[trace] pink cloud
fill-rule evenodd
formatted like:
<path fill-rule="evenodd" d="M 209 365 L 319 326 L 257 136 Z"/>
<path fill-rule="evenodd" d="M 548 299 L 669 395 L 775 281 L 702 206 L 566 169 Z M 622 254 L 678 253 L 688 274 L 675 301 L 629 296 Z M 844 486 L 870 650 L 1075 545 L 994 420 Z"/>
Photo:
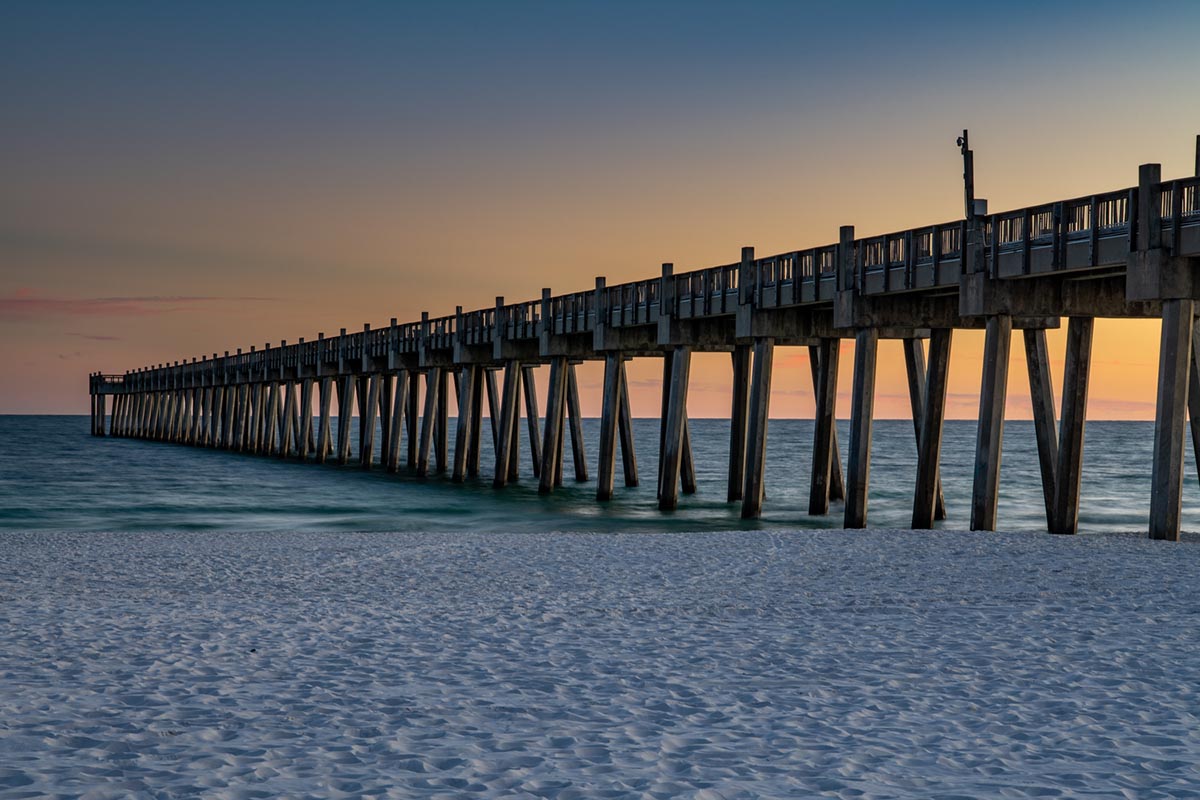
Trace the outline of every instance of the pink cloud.
<path fill-rule="evenodd" d="M 27 287 L 16 288 L 6 297 L 0 297 L 0 314 L 31 316 L 62 315 L 71 316 L 140 316 L 173 312 L 205 305 L 225 303 L 270 301 L 274 298 L 172 295 L 130 296 L 87 298 L 74 298 L 37 295 Z"/>

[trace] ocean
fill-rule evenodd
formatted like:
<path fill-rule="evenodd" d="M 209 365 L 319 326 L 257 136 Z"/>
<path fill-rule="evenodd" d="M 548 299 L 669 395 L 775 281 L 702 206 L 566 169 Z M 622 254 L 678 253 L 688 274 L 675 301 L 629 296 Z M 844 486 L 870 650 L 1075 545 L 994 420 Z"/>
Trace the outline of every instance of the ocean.
<path fill-rule="evenodd" d="M 607 531 L 638 532 L 840 528 L 843 506 L 836 502 L 827 517 L 806 515 L 813 426 L 808 420 L 772 420 L 769 425 L 765 504 L 761 520 L 741 521 L 739 503 L 726 503 L 727 420 L 690 419 L 699 492 L 681 496 L 677 512 L 660 513 L 655 496 L 658 420 L 634 420 L 641 486 L 625 489 L 618 458 L 615 499 L 605 504 L 594 501 L 599 420 L 584 420 L 591 481 L 575 483 L 568 448 L 563 486 L 550 496 L 539 497 L 524 438 L 520 481 L 498 491 L 491 486 L 491 435 L 484 420 L 482 476 L 459 486 L 440 474 L 426 479 L 351 466 L 320 465 L 132 439 L 90 437 L 87 416 L 5 416 L 0 421 L 0 530 L 160 531 Z M 1100 421 L 1087 423 L 1079 533 L 1141 532 L 1147 526 L 1153 423 Z M 915 440 L 911 420 L 875 421 L 868 521 L 873 528 L 909 527 L 915 471 Z M 998 527 L 1007 530 L 1045 530 L 1045 518 L 1032 422 L 1008 421 L 1005 428 Z M 947 421 L 941 471 L 949 517 L 938 527 L 960 530 L 969 526 L 975 430 L 974 421 Z M 1200 510 L 1195 462 L 1188 446 L 1184 494 L 1185 530 Z M 849 434 L 845 420 L 838 424 L 844 464 Z"/>

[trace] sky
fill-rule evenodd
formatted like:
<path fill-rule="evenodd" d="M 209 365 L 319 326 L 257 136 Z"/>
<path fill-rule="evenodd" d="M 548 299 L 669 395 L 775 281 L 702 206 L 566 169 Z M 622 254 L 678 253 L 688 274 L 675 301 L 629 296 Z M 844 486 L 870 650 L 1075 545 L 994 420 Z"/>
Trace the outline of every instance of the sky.
<path fill-rule="evenodd" d="M 466 309 L 592 287 L 600 274 L 613 283 L 652 276 L 669 260 L 679 271 L 735 261 L 743 244 L 763 255 L 831 243 L 844 223 L 867 235 L 961 218 L 961 162 L 954 137 L 969 127 L 976 161 L 976 191 L 996 211 L 1134 185 L 1139 163 L 1161 162 L 1166 179 L 1191 174 L 1200 122 L 1200 5 L 1193 2 L 816 3 L 788 2 L 499 2 L 373 3 L 73 2 L 2 0 L 0 15 L 0 413 L 84 413 L 87 376 L 361 327 Z M 1104 320 L 1097 323 L 1089 414 L 1091 419 L 1153 419 L 1158 322 Z M 780 347 L 775 362 L 772 416 L 805 417 L 814 410 L 806 350 Z M 976 416 L 982 335 L 959 331 L 952 349 L 949 417 Z M 731 375 L 727 354 L 695 356 L 688 410 L 696 417 L 727 415 Z M 909 414 L 900 344 L 886 341 L 881 350 L 876 416 Z M 656 416 L 661 366 L 647 359 L 629 365 L 635 415 Z M 1009 418 L 1031 416 L 1018 339 L 1010 379 Z M 580 370 L 584 414 L 598 415 L 601 367 L 589 363 Z M 848 415 L 852 344 L 844 344 L 839 415 Z M 1061 380 L 1063 335 L 1050 337 L 1055 380 Z"/>

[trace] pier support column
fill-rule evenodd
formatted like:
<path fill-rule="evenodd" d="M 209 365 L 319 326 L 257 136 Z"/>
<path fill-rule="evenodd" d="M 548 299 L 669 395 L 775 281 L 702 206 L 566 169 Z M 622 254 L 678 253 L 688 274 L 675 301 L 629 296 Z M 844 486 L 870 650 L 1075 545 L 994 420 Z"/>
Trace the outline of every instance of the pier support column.
<path fill-rule="evenodd" d="M 686 434 L 686 407 L 690 370 L 690 349 L 686 346 L 675 348 L 671 361 L 670 384 L 666 387 L 667 405 L 661 459 L 659 498 L 659 509 L 665 511 L 674 510 L 677 506 L 681 470 L 684 459 L 684 441 Z"/>
<path fill-rule="evenodd" d="M 996 526 L 1001 456 L 1012 324 L 1011 316 L 989 316 L 986 325 L 974 474 L 971 519 L 971 530 L 994 531 Z"/>
<path fill-rule="evenodd" d="M 496 370 L 485 368 L 484 380 L 489 417 L 489 426 L 493 443 L 493 452 L 498 458 L 500 449 L 499 442 L 499 434 L 502 422 L 502 403 L 497 386 Z"/>
<path fill-rule="evenodd" d="M 436 367 L 429 370 L 426 374 L 424 406 L 421 424 L 420 440 L 417 458 L 416 473 L 419 477 L 426 477 L 429 472 L 430 454 L 433 444 L 438 415 L 439 390 L 442 384 L 442 368 Z"/>
<path fill-rule="evenodd" d="M 1189 299 L 1172 299 L 1162 301 L 1162 320 L 1155 428 L 1154 435 L 1149 532 L 1150 538 L 1177 541 L 1180 533 L 1185 412 L 1190 368 L 1195 302 Z"/>
<path fill-rule="evenodd" d="M 741 500 L 743 496 L 746 466 L 746 443 L 750 387 L 751 345 L 737 345 L 732 353 L 732 405 L 730 417 L 730 439 L 727 486 L 727 502 L 733 502 Z"/>
<path fill-rule="evenodd" d="M 639 475 L 633 435 L 633 429 L 628 389 L 628 382 L 623 358 L 620 362 L 620 413 L 618 423 L 618 432 L 620 439 L 624 477 L 626 487 L 636 487 L 639 483 Z"/>
<path fill-rule="evenodd" d="M 347 375 L 340 380 L 341 392 L 339 398 L 338 443 L 337 462 L 340 466 L 348 463 L 350 458 L 352 437 L 351 430 L 355 402 L 356 386 L 356 381 L 353 375 Z"/>
<path fill-rule="evenodd" d="M 747 450 L 741 514 L 742 519 L 755 519 L 760 517 L 765 493 L 765 465 L 770 396 L 773 367 L 774 338 L 756 339 L 754 346 L 747 421 Z"/>
<path fill-rule="evenodd" d="M 522 400 L 521 371 L 518 371 L 516 384 L 514 384 L 513 413 L 512 425 L 510 429 L 510 447 L 508 459 L 508 482 L 514 482 L 519 479 L 520 471 L 520 442 L 521 438 L 520 427 Z"/>
<path fill-rule="evenodd" d="M 296 441 L 295 420 L 295 388 L 292 381 L 284 381 L 281 385 L 281 391 L 283 392 L 282 415 L 280 422 L 280 436 L 279 458 L 286 458 L 291 454 L 293 445 Z"/>
<path fill-rule="evenodd" d="M 420 401 L 421 379 L 421 372 L 413 371 L 408 374 L 408 391 L 406 415 L 406 464 L 409 469 L 416 469 L 418 461 L 419 439 L 419 418 L 422 408 Z"/>
<path fill-rule="evenodd" d="M 378 377 L 380 386 L 377 405 L 381 428 L 380 435 L 380 442 L 381 454 L 380 458 L 381 466 L 386 467 L 386 449 L 390 441 L 393 415 L 393 376 L 388 373 L 381 373 Z"/>
<path fill-rule="evenodd" d="M 1056 472 L 1058 461 L 1058 451 L 1055 404 L 1045 333 L 1045 329 L 1025 329 L 1023 335 L 1035 433 L 1047 524 L 1047 529 L 1052 530 L 1055 525 L 1054 513 Z"/>
<path fill-rule="evenodd" d="M 906 340 L 906 356 L 911 341 L 913 354 L 910 358 L 910 393 L 914 385 L 913 376 L 921 392 L 911 394 L 918 441 L 918 462 L 912 521 L 912 529 L 931 529 L 935 519 L 945 519 L 945 508 L 940 475 L 940 457 L 944 426 L 948 381 L 948 371 L 953 330 L 946 328 L 936 328 L 931 331 L 928 368 L 924 367 L 919 345 L 920 340 Z"/>
<path fill-rule="evenodd" d="M 570 421 L 570 437 L 573 460 L 574 473 L 576 482 L 586 482 L 589 478 L 586 459 L 585 442 L 583 434 L 580 401 L 575 367 L 573 363 L 567 362 L 567 411 Z"/>
<path fill-rule="evenodd" d="M 314 381 L 310 378 L 304 378 L 301 385 L 301 395 L 299 409 L 301 425 L 299 456 L 302 460 L 307 460 L 312 449 L 313 429 L 313 419 L 312 406 Z"/>
<path fill-rule="evenodd" d="M 473 371 L 473 375 L 470 386 L 471 424 L 471 434 L 467 462 L 467 477 L 477 477 L 480 471 L 483 394 L 483 385 L 486 369 L 481 366 L 476 366 Z"/>
<path fill-rule="evenodd" d="M 617 440 L 618 419 L 620 415 L 621 357 L 618 352 L 610 352 L 606 355 L 602 399 L 599 450 L 597 501 L 606 501 L 612 499 L 615 477 L 615 459 Z"/>
<path fill-rule="evenodd" d="M 332 381 L 331 377 L 321 377 L 319 387 L 319 422 L 315 458 L 318 463 L 324 463 L 331 448 L 331 432 L 330 428 L 331 420 Z"/>
<path fill-rule="evenodd" d="M 1077 533 L 1082 462 L 1094 319 L 1089 317 L 1070 317 L 1068 325 L 1063 391 L 1062 414 L 1054 486 L 1054 520 L 1049 532 L 1059 534 L 1073 534 Z"/>
<path fill-rule="evenodd" d="M 557 484 L 556 477 L 561 474 L 564 428 L 567 401 L 568 367 L 567 358 L 559 356 L 551 360 L 546 414 L 543 441 L 543 455 L 539 480 L 539 494 L 549 494 Z"/>
<path fill-rule="evenodd" d="M 541 437 L 538 400 L 533 367 L 529 366 L 522 366 L 522 380 L 526 414 L 528 436 L 533 476 L 540 479 L 541 459 Z"/>
<path fill-rule="evenodd" d="M 459 378 L 457 421 L 452 476 L 453 482 L 460 483 L 465 480 L 469 459 L 469 453 L 473 437 L 473 424 L 475 419 L 474 396 L 473 388 L 478 367 L 474 365 L 467 365 L 462 368 Z"/>
<path fill-rule="evenodd" d="M 851 414 L 851 428 L 844 523 L 845 528 L 866 528 L 870 469 L 870 464 L 878 339 L 878 331 L 872 327 L 858 330 L 856 335 L 855 362 Z"/>
<path fill-rule="evenodd" d="M 435 371 L 437 375 L 437 396 L 435 435 L 435 469 L 438 474 L 448 471 L 448 404 L 449 374 L 447 370 L 438 367 Z"/>
<path fill-rule="evenodd" d="M 381 382 L 381 376 L 377 373 L 372 373 L 367 380 L 367 396 L 364 408 L 366 417 L 362 426 L 364 435 L 360 445 L 360 464 L 365 469 L 369 469 L 373 466 L 377 415 L 380 402 Z"/>
<path fill-rule="evenodd" d="M 494 475 L 494 487 L 499 488 L 506 486 L 509 480 L 510 464 L 512 453 L 513 431 L 516 425 L 517 405 L 520 376 L 520 362 L 510 361 L 504 365 L 503 385 L 500 395 L 496 398 L 494 375 L 490 375 L 490 384 L 489 399 L 499 401 L 499 408 L 491 408 L 496 459 Z"/>
<path fill-rule="evenodd" d="M 915 441 L 918 452 L 918 472 L 920 467 L 922 432 L 927 413 L 927 396 L 932 375 L 927 369 L 922 339 L 910 338 L 903 341 L 911 409 L 914 428 Z M 946 516 L 944 496 L 939 471 L 932 475 L 934 483 L 934 491 L 933 520 L 943 520 Z M 938 405 L 939 412 L 944 413 L 944 398 Z M 940 463 L 940 433 L 938 437 Z M 931 350 L 935 346 L 931 340 Z"/>
<path fill-rule="evenodd" d="M 824 338 L 818 344 L 809 348 L 816 400 L 814 432 L 813 458 L 810 481 L 809 515 L 824 515 L 829 513 L 831 499 L 838 499 L 833 491 L 835 487 L 840 489 L 841 499 L 845 499 L 836 434 L 836 416 L 837 382 L 840 354 L 840 339 Z"/>
<path fill-rule="evenodd" d="M 409 405 L 408 397 L 409 391 L 409 373 L 405 369 L 397 372 L 396 376 L 391 423 L 387 445 L 386 466 L 387 471 L 391 473 L 398 472 L 401 459 L 401 433 Z"/>

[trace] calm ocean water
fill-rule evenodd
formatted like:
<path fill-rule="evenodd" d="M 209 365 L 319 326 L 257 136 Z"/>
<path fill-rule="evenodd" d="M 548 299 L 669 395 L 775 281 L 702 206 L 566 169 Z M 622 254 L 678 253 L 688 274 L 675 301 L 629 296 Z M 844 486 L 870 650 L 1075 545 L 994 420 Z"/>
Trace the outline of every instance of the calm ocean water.
<path fill-rule="evenodd" d="M 813 425 L 806 420 L 772 420 L 769 425 L 767 496 L 762 520 L 742 522 L 739 505 L 724 502 L 729 423 L 722 420 L 691 420 L 699 492 L 682 498 L 678 512 L 660 514 L 655 501 L 657 419 L 634 420 L 642 485 L 631 490 L 622 486 L 619 459 L 616 498 L 606 505 L 594 502 L 598 420 L 584 422 L 592 481 L 575 484 L 568 450 L 564 487 L 548 498 L 538 496 L 524 441 L 521 480 L 502 491 L 491 487 L 490 432 L 484 431 L 483 477 L 459 486 L 440 476 L 423 479 L 348 466 L 317 465 L 168 444 L 88 436 L 87 416 L 0 416 L 0 529 L 143 530 L 504 530 L 641 531 L 841 527 L 842 507 L 837 503 L 829 517 L 809 517 L 806 513 Z M 1144 531 L 1148 517 L 1152 422 L 1089 422 L 1086 434 L 1080 532 Z M 915 470 L 915 440 L 910 420 L 880 420 L 875 426 L 869 508 L 871 527 L 908 527 Z M 1045 524 L 1032 423 L 1009 421 L 1005 430 L 999 524 L 1004 529 L 1044 529 Z M 968 527 L 975 422 L 946 422 L 942 473 L 949 518 L 941 526 Z M 1196 530 L 1200 504 L 1194 460 L 1189 451 L 1185 487 L 1184 528 Z M 843 460 L 849 436 L 844 420 L 839 431 Z"/>

